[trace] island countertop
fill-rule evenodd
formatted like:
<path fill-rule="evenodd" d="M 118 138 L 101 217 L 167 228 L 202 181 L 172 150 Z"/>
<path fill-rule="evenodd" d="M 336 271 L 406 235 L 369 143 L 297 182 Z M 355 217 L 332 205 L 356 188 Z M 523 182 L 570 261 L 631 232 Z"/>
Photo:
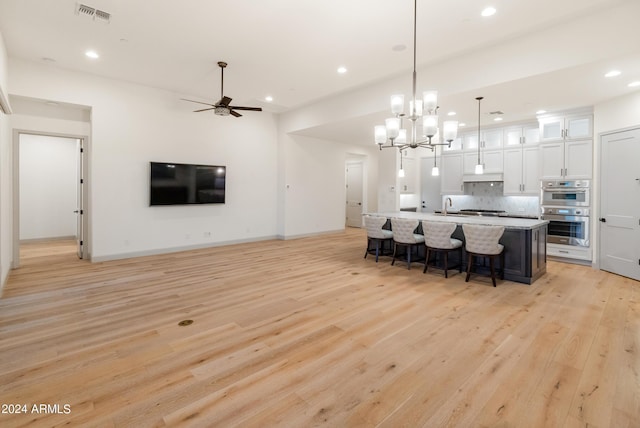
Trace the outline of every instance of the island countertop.
<path fill-rule="evenodd" d="M 431 213 L 413 212 L 400 211 L 396 212 L 378 212 L 364 213 L 369 215 L 386 217 L 387 218 L 402 218 L 420 220 L 436 221 L 443 222 L 454 223 L 458 225 L 467 224 L 486 225 L 503 226 L 508 229 L 520 229 L 529 230 L 534 229 L 543 225 L 548 224 L 547 220 L 519 218 L 504 217 L 498 216 L 471 216 L 454 214 L 448 215 Z"/>

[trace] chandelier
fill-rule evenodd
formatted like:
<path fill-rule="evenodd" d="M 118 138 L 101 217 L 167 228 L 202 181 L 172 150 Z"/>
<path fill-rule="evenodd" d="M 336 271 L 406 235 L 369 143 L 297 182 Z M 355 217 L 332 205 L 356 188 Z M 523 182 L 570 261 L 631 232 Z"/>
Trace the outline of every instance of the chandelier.
<path fill-rule="evenodd" d="M 424 147 L 433 150 L 438 145 L 446 145 L 450 146 L 452 141 L 456 138 L 458 125 L 458 121 L 443 121 L 442 140 L 445 142 L 439 142 L 437 106 L 437 91 L 433 90 L 424 91 L 422 100 L 416 98 L 416 83 L 417 79 L 416 66 L 416 37 L 417 15 L 417 0 L 414 0 L 413 57 L 413 89 L 412 98 L 409 102 L 409 113 L 405 116 L 404 109 L 404 95 L 391 95 L 391 111 L 394 116 L 385 120 L 385 125 L 379 125 L 374 128 L 375 143 L 379 146 L 380 150 L 384 148 L 397 148 L 401 151 L 406 148 Z M 407 136 L 407 130 L 403 128 L 403 117 L 411 121 L 409 140 Z"/>

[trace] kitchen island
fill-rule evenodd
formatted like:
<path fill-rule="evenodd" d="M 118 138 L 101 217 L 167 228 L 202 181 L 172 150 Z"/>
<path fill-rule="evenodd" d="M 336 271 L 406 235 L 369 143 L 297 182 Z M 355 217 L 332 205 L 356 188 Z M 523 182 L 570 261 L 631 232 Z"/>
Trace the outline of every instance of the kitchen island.
<path fill-rule="evenodd" d="M 547 227 L 548 221 L 536 219 L 515 218 L 495 216 L 480 216 L 450 215 L 401 211 L 403 212 L 391 212 L 369 213 L 369 215 L 382 216 L 388 219 L 395 218 L 406 218 L 411 219 L 455 223 L 457 227 L 452 236 L 464 242 L 464 235 L 462 229 L 462 224 L 505 226 L 505 231 L 499 242 L 504 246 L 505 265 L 504 270 L 504 279 L 527 284 L 531 284 L 546 273 L 546 249 Z M 480 259 L 475 266 L 475 270 L 482 273 L 489 270 L 485 260 Z M 467 260 L 463 245 L 463 262 Z M 422 233 L 421 224 L 417 232 Z M 391 225 L 388 220 L 387 225 Z"/>

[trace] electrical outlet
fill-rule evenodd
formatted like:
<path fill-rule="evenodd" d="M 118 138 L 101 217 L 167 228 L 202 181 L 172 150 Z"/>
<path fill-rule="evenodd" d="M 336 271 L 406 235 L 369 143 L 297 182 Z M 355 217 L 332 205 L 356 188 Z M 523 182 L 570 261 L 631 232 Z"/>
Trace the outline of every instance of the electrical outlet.
<path fill-rule="evenodd" d="M 205 232 L 204 231 L 203 236 L 205 238 L 210 238 L 211 236 L 211 232 L 207 232 L 209 231 Z"/>

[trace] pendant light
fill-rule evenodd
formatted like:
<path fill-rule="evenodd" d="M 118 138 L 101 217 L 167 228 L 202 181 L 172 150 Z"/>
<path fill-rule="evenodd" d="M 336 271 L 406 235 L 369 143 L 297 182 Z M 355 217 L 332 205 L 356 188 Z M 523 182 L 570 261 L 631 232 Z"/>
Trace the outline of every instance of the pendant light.
<path fill-rule="evenodd" d="M 431 174 L 433 176 L 439 176 L 439 169 L 437 165 L 437 147 L 435 147 L 434 150 L 434 165 L 432 169 Z"/>
<path fill-rule="evenodd" d="M 478 102 L 478 139 L 477 137 L 478 154 L 477 163 L 475 167 L 475 174 L 479 175 L 484 173 L 484 166 L 481 162 L 481 156 L 480 152 L 481 148 L 481 138 L 480 129 L 481 111 L 480 107 L 481 101 L 484 97 L 477 97 L 476 99 Z"/>

